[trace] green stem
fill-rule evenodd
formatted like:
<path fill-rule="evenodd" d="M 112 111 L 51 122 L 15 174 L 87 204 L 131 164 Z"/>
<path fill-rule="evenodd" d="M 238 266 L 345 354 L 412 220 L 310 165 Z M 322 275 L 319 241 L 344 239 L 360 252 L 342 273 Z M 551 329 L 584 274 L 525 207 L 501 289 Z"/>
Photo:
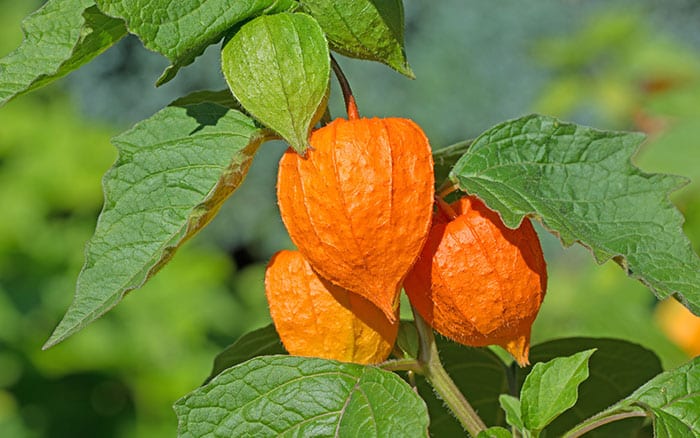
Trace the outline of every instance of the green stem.
<path fill-rule="evenodd" d="M 408 358 L 399 359 L 389 360 L 382 363 L 377 366 L 383 370 L 392 371 L 412 371 L 422 373 L 422 367 L 420 363 L 416 359 Z"/>
<path fill-rule="evenodd" d="M 597 428 L 609 423 L 629 418 L 640 417 L 648 417 L 647 412 L 635 410 L 633 411 L 625 411 L 616 413 L 604 412 L 589 419 L 581 423 L 563 435 L 563 438 L 577 438 Z"/>
<path fill-rule="evenodd" d="M 453 413 L 463 427 L 471 436 L 475 437 L 487 427 L 457 387 L 445 370 L 440 361 L 432 329 L 414 309 L 414 317 L 420 341 L 419 361 L 422 366 L 422 373 L 441 398 Z"/>

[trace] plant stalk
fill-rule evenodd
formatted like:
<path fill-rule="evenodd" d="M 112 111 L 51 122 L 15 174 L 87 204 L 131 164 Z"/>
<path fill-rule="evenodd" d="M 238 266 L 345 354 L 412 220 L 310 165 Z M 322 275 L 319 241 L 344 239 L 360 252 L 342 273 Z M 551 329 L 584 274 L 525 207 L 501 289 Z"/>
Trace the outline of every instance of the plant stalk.
<path fill-rule="evenodd" d="M 413 311 L 420 342 L 419 361 L 422 365 L 422 373 L 441 398 L 453 413 L 463 427 L 472 437 L 476 437 L 480 432 L 486 429 L 486 425 L 463 395 L 441 364 L 432 329 L 414 309 Z"/>
<path fill-rule="evenodd" d="M 359 119 L 359 112 L 349 83 L 340 66 L 331 54 L 330 59 L 332 68 L 342 91 L 348 117 L 348 120 L 355 120 Z"/>
<path fill-rule="evenodd" d="M 633 411 L 625 411 L 613 414 L 604 412 L 588 419 L 578 425 L 563 435 L 563 438 L 576 438 L 580 437 L 594 429 L 613 422 L 629 418 L 640 417 L 648 417 L 647 413 L 642 411 L 635 410 Z"/>

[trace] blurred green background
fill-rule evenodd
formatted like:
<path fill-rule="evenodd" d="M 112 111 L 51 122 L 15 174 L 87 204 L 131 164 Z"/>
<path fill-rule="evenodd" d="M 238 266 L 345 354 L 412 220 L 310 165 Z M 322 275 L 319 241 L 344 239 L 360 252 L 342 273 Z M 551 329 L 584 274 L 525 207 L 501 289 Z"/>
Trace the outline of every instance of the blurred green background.
<path fill-rule="evenodd" d="M 108 139 L 190 90 L 225 88 L 215 46 L 172 82 L 158 89 L 152 85 L 168 62 L 144 49 L 136 38 L 127 38 L 87 66 L 46 89 L 17 99 L 0 109 L 0 204 L 5 209 L 0 221 L 0 434 L 4 437 L 98 436 L 103 437 L 173 437 L 177 423 L 170 404 L 205 380 L 217 352 L 245 332 L 269 323 L 262 282 L 265 263 L 275 251 L 291 245 L 278 216 L 274 193 L 276 163 L 285 146 L 279 143 L 266 144 L 261 150 L 243 187 L 229 200 L 213 224 L 179 251 L 173 262 L 145 286 L 87 329 L 47 352 L 39 349 L 70 303 L 86 240 L 90 237 L 102 202 L 100 179 L 116 157 Z M 409 116 L 422 125 L 435 148 L 475 136 L 497 122 L 535 111 L 606 129 L 642 130 L 650 134 L 635 160 L 646 171 L 687 175 L 694 181 L 672 197 L 686 216 L 685 228 L 697 251 L 700 244 L 700 32 L 700 3 L 693 0 L 652 1 L 504 0 L 494 3 L 475 0 L 406 0 L 407 54 L 418 79 L 412 82 L 378 64 L 340 58 L 364 116 Z M 653 295 L 611 263 L 596 267 L 588 251 L 576 246 L 565 251 L 553 236 L 542 234 L 551 277 L 547 297 L 533 331 L 533 341 L 576 335 L 621 337 L 642 344 L 659 354 L 665 367 L 677 366 L 689 356 L 662 332 Z M 12 51 L 21 42 L 20 20 L 42 2 L 0 0 L 0 57 Z M 333 88 L 332 114 L 343 115 L 338 90 Z"/>

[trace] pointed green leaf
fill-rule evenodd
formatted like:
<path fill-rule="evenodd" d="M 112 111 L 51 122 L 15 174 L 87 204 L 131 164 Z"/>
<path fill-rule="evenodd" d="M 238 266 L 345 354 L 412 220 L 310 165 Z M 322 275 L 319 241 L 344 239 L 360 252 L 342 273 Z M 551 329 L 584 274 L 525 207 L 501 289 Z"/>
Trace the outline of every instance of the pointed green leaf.
<path fill-rule="evenodd" d="M 258 356 L 273 355 L 279 355 L 287 353 L 283 346 L 274 326 L 271 324 L 263 328 L 248 333 L 244 335 L 216 356 L 212 371 L 206 382 L 212 379 L 226 369 Z"/>
<path fill-rule="evenodd" d="M 25 37 L 20 47 L 0 60 L 0 106 L 12 98 L 48 84 L 85 64 L 114 44 L 127 33 L 123 21 L 105 16 L 94 5 L 93 0 L 50 0 L 41 8 L 26 18 L 22 25 Z"/>
<path fill-rule="evenodd" d="M 245 24 L 224 47 L 222 53 L 222 68 L 228 84 L 237 100 L 253 115 L 264 124 L 276 131 L 298 152 L 303 153 L 308 146 L 309 132 L 324 110 L 327 97 L 330 71 L 330 61 L 327 43 L 319 26 L 314 19 L 303 13 L 283 13 L 275 15 L 259 17 Z"/>
<path fill-rule="evenodd" d="M 224 371 L 210 382 L 176 402 L 174 408 L 179 420 L 178 436 L 185 437 L 218 436 L 236 437 L 319 436 L 361 437 L 413 437 L 426 436 L 429 421 L 425 404 L 404 381 L 395 374 L 374 367 L 319 359 L 287 356 L 265 356 L 253 359 Z"/>
<path fill-rule="evenodd" d="M 472 348 L 461 345 L 439 336 L 436 339 L 439 353 L 445 369 L 456 385 L 469 401 L 482 419 L 489 426 L 505 425 L 505 416 L 499 405 L 499 399 L 500 394 L 509 392 L 509 384 L 506 367 L 502 360 L 487 348 Z M 464 436 L 464 430 L 458 421 L 446 407 L 443 401 L 437 398 L 433 389 L 427 382 L 423 376 L 415 375 L 419 393 L 426 403 L 430 414 L 430 436 L 441 437 Z"/>
<path fill-rule="evenodd" d="M 502 427 L 492 427 L 487 429 L 480 432 L 477 436 L 477 438 L 512 438 L 512 433 L 508 430 Z"/>
<path fill-rule="evenodd" d="M 528 375 L 521 390 L 521 414 L 525 428 L 532 431 L 540 431 L 559 415 L 574 405 L 578 397 L 578 386 L 589 377 L 588 360 L 596 349 L 591 349 L 566 357 L 557 358 L 545 363 L 537 363 Z"/>
<path fill-rule="evenodd" d="M 340 1 L 318 0 L 305 0 L 302 5 L 318 22 L 323 29 L 332 49 L 344 55 L 356 58 L 372 60 L 381 62 L 410 78 L 415 77 L 406 60 L 404 44 L 404 14 L 402 0 L 344 0 Z"/>
<path fill-rule="evenodd" d="M 508 424 L 515 427 L 522 432 L 525 429 L 522 418 L 521 413 L 521 407 L 520 400 L 513 396 L 506 394 L 502 394 L 499 398 L 499 402 L 501 407 L 506 414 L 506 420 Z"/>
<path fill-rule="evenodd" d="M 653 352 L 634 343 L 616 339 L 592 338 L 566 338 L 546 342 L 532 347 L 530 351 L 530 359 L 531 363 L 546 362 L 561 356 L 569 356 L 580 351 L 596 348 L 596 352 L 588 362 L 589 376 L 578 388 L 579 397 L 574 407 L 561 414 L 544 429 L 548 436 L 562 436 L 566 431 L 631 394 L 635 390 L 662 371 L 660 360 Z M 643 418 L 632 418 L 624 421 L 617 421 L 589 432 L 590 438 L 609 436 L 631 436 L 643 426 Z M 520 388 L 532 367 L 516 369 L 516 386 Z"/>
<path fill-rule="evenodd" d="M 661 299 L 673 294 L 695 313 L 700 315 L 700 259 L 681 230 L 683 218 L 668 199 L 669 193 L 683 184 L 684 178 L 657 174 L 647 174 L 632 166 L 630 158 L 643 138 L 642 134 L 602 131 L 559 121 L 549 117 L 532 115 L 498 125 L 480 136 L 455 166 L 450 176 L 462 189 L 483 199 L 489 207 L 499 212 L 506 225 L 515 229 L 526 214 L 538 218 L 568 246 L 576 241 L 591 249 L 598 262 L 602 263 L 612 258 L 632 276 L 648 286 Z"/>
<path fill-rule="evenodd" d="M 139 287 L 168 261 L 181 244 L 208 223 L 223 202 L 239 185 L 245 176 L 254 154 L 263 138 L 251 120 L 238 112 L 216 104 L 206 103 L 185 107 L 168 107 L 124 133 L 114 138 L 113 142 L 119 151 L 119 159 L 104 177 L 105 203 L 94 234 L 87 247 L 85 264 L 79 276 L 74 300 L 63 319 L 46 344 L 47 348 L 63 340 L 115 306 L 127 292 Z"/>
<path fill-rule="evenodd" d="M 633 405 L 640 406 L 654 416 L 654 423 L 655 437 L 671 437 L 700 436 L 700 357 L 697 357 L 687 364 L 676 369 L 662 373 L 655 377 L 637 390 L 622 402 L 623 406 Z"/>
<path fill-rule="evenodd" d="M 158 81 L 159 86 L 172 79 L 181 67 L 188 65 L 210 45 L 220 41 L 228 30 L 235 25 L 260 14 L 278 12 L 288 10 L 297 3 L 293 0 L 239 0 L 234 2 L 227 0 L 199 0 L 184 2 L 174 2 L 167 0 L 96 0 L 97 5 L 106 14 L 123 19 L 127 24 L 129 31 L 138 36 L 146 47 L 163 55 L 170 60 L 171 64 Z"/>

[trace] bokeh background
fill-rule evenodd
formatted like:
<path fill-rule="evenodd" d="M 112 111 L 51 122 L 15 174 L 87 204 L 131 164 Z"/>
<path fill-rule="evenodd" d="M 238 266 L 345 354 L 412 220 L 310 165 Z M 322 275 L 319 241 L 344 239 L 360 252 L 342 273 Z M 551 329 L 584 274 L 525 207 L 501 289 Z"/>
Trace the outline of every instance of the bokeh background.
<path fill-rule="evenodd" d="M 71 301 L 85 243 L 91 235 L 102 203 L 101 177 L 117 156 L 108 139 L 189 91 L 225 88 L 216 47 L 211 48 L 172 82 L 158 89 L 153 84 L 168 62 L 143 48 L 137 39 L 129 37 L 75 73 L 42 90 L 17 99 L 0 109 L 0 338 L 0 435 L 4 437 L 172 437 L 177 423 L 170 405 L 205 380 L 216 354 L 243 333 L 270 323 L 262 285 L 265 262 L 277 250 L 291 246 L 276 209 L 274 190 L 276 163 L 285 146 L 279 143 L 266 144 L 256 158 L 247 179 L 210 226 L 181 249 L 171 264 L 107 315 L 48 352 L 39 349 Z M 407 54 L 418 79 L 410 81 L 380 64 L 340 58 L 364 115 L 412 117 L 424 128 L 435 148 L 473 137 L 498 122 L 535 111 L 606 129 L 641 130 L 650 134 L 634 161 L 646 171 L 675 173 L 690 177 L 693 181 L 671 198 L 686 216 L 685 229 L 697 251 L 700 244 L 700 25 L 700 3 L 694 0 L 542 0 L 485 2 L 477 0 L 406 0 Z M 605 336 L 629 339 L 657 352 L 666 368 L 673 367 L 700 353 L 700 330 L 671 304 L 659 305 L 649 292 L 612 263 L 597 267 L 587 250 L 576 246 L 566 250 L 547 232 L 542 234 L 551 279 L 546 300 L 533 331 L 534 342 L 568 336 Z M 21 43 L 20 20 L 42 2 L 0 0 L 0 57 Z M 343 115 L 338 90 L 334 87 L 331 108 L 334 115 Z"/>

